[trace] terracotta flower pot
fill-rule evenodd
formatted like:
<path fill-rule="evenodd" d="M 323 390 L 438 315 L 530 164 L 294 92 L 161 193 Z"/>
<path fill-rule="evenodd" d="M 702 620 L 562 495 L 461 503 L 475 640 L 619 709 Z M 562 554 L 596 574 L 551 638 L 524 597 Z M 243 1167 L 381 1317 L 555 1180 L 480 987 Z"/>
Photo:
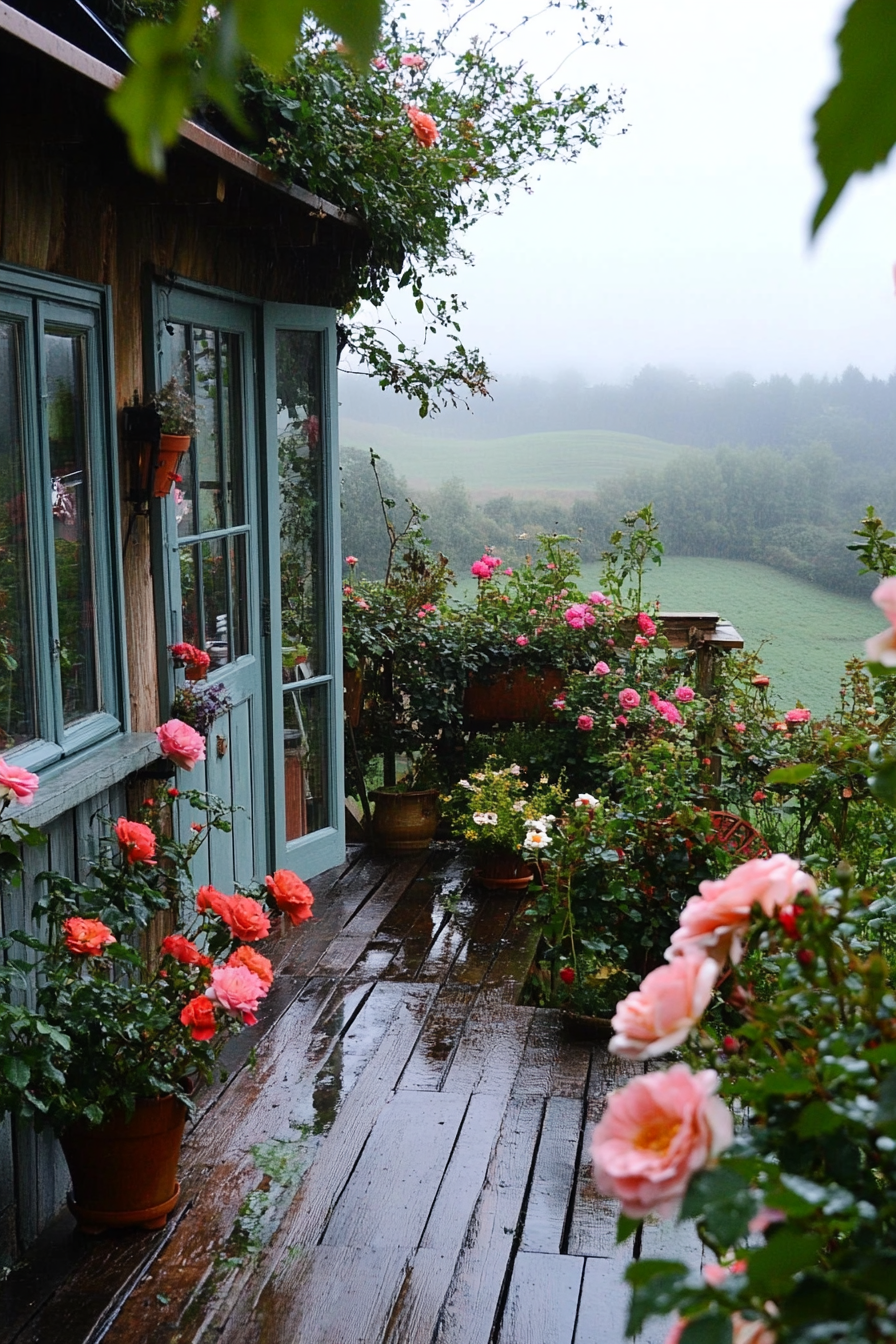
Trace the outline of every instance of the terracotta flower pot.
<path fill-rule="evenodd" d="M 187 664 L 185 668 L 185 680 L 192 682 L 197 682 L 202 680 L 207 676 L 207 670 L 194 664 Z"/>
<path fill-rule="evenodd" d="M 189 449 L 192 435 L 175 435 L 163 433 L 160 437 L 160 443 L 154 476 L 154 493 L 156 498 L 163 498 L 167 496 L 178 472 L 180 459 Z"/>
<path fill-rule="evenodd" d="M 470 724 L 484 724 L 533 721 L 541 721 L 551 717 L 551 704 L 563 689 L 563 677 L 557 669 L 549 668 L 531 675 L 526 667 L 518 666 L 490 682 L 471 679 L 464 693 L 464 716 Z"/>
<path fill-rule="evenodd" d="M 515 852 L 508 852 L 482 854 L 474 871 L 474 876 L 478 883 L 487 890 L 500 891 L 526 890 L 534 878 L 534 867 Z"/>
<path fill-rule="evenodd" d="M 416 852 L 428 849 L 436 831 L 439 818 L 438 801 L 439 793 L 437 789 L 414 791 L 398 791 L 382 788 L 371 791 L 370 798 L 375 804 L 373 819 L 373 840 L 380 848 L 397 853 Z"/>
<path fill-rule="evenodd" d="M 59 1135 L 73 1184 L 67 1200 L 82 1231 L 96 1233 L 108 1227 L 140 1227 L 152 1230 L 164 1226 L 168 1213 L 176 1206 L 180 1192 L 177 1171 L 187 1111 L 179 1099 L 170 1096 L 139 1099 L 129 1120 L 120 1112 L 95 1127 L 81 1121 Z"/>

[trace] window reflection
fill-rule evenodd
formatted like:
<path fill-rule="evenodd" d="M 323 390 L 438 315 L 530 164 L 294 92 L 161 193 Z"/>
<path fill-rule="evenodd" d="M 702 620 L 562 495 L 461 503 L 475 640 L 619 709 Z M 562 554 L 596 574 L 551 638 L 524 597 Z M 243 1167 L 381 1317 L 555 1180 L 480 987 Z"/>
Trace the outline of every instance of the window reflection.
<path fill-rule="evenodd" d="M 327 723 L 330 686 L 320 685 L 303 690 L 284 691 L 284 744 L 286 815 L 286 839 L 290 841 L 330 825 L 329 804 Z"/>
<path fill-rule="evenodd" d="M 0 752 L 24 743 L 37 736 L 33 679 L 30 585 L 27 529 L 28 521 L 23 470 L 23 438 L 20 359 L 21 328 L 17 323 L 0 321 Z"/>

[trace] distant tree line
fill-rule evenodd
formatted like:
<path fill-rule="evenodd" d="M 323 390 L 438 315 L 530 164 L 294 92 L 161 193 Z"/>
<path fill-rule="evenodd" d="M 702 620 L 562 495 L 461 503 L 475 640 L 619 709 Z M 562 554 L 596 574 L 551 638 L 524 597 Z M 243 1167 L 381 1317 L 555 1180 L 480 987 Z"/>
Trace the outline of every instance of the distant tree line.
<path fill-rule="evenodd" d="M 653 501 L 667 554 L 757 561 L 842 594 L 867 595 L 874 583 L 872 576 L 858 576 L 856 560 L 847 547 L 867 504 L 873 503 L 887 521 L 896 520 L 896 462 L 888 473 L 868 465 L 845 465 L 828 444 L 815 444 L 802 451 L 786 453 L 768 448 L 719 448 L 713 452 L 684 450 L 659 471 L 636 473 L 602 484 L 595 493 L 578 498 L 568 507 L 505 495 L 477 505 L 461 481 L 448 479 L 438 489 L 414 494 L 429 517 L 425 528 L 434 545 L 448 557 L 457 573 L 463 573 L 488 545 L 510 560 L 519 563 L 539 530 L 556 530 L 579 537 L 582 561 L 598 561 L 621 514 Z M 385 566 L 386 534 L 367 453 L 348 448 L 343 454 L 343 527 L 345 552 L 359 556 L 365 573 L 373 577 Z M 407 487 L 386 461 L 379 464 L 384 488 L 401 518 Z"/>
<path fill-rule="evenodd" d="M 673 369 L 646 367 L 625 385 L 590 385 L 583 376 L 570 374 L 551 381 L 505 376 L 494 385 L 492 400 L 477 399 L 469 412 L 448 410 L 424 429 L 410 407 L 357 379 L 342 394 L 345 413 L 358 419 L 391 423 L 410 431 L 460 437 L 487 438 L 557 430 L 608 430 L 633 433 L 685 445 L 714 448 L 722 444 L 800 451 L 817 442 L 828 442 L 836 456 L 848 461 L 885 466 L 892 461 L 896 444 L 896 377 L 867 379 L 857 368 L 848 367 L 839 378 L 804 376 L 797 381 L 779 375 L 760 382 L 747 373 L 736 373 L 717 383 L 706 383 Z"/>

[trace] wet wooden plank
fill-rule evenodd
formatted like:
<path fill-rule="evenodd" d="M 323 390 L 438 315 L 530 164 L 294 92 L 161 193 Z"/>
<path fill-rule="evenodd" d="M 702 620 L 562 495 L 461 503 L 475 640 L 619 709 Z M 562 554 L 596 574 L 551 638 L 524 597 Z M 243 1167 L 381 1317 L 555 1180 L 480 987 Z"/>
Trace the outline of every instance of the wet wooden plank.
<path fill-rule="evenodd" d="M 345 926 L 345 934 L 354 937 L 363 935 L 372 938 L 426 863 L 426 852 L 410 855 L 394 862 L 388 873 L 369 899 L 359 909 Z"/>
<path fill-rule="evenodd" d="M 466 945 L 475 922 L 480 912 L 480 902 L 468 893 L 458 898 L 453 905 L 450 918 L 432 944 L 417 973 L 417 980 L 433 980 L 444 982 L 458 956 Z"/>
<path fill-rule="evenodd" d="M 224 1344 L 309 1344 L 372 1344 L 380 1340 L 401 1286 L 408 1254 L 397 1248 L 368 1249 L 340 1246 L 316 1246 L 301 1253 L 289 1266 L 289 1273 L 266 1284 L 247 1321 L 228 1322 L 217 1337 Z"/>
<path fill-rule="evenodd" d="M 413 980 L 421 970 L 435 942 L 449 923 L 451 916 L 435 894 L 436 886 L 433 879 L 424 875 L 416 880 L 403 900 L 396 906 L 391 915 L 381 926 L 380 935 L 398 940 L 394 957 L 383 973 L 386 979 Z M 404 922 L 397 928 L 399 918 Z"/>
<path fill-rule="evenodd" d="M 519 902 L 518 896 L 487 893 L 480 900 L 480 908 L 466 941 L 459 951 L 447 978 L 448 983 L 459 983 L 477 985 L 483 983 L 495 959 L 496 950 L 515 911 Z"/>
<path fill-rule="evenodd" d="M 618 1203 L 597 1193 L 591 1177 L 590 1140 L 594 1127 L 603 1111 L 607 1095 L 643 1069 L 641 1065 L 609 1055 L 604 1046 L 595 1046 L 588 1088 L 589 1095 L 586 1111 L 584 1135 L 567 1246 L 568 1254 L 607 1257 L 615 1254 L 615 1231 L 618 1214 Z"/>
<path fill-rule="evenodd" d="M 585 1261 L 579 1257 L 521 1252 L 515 1258 L 513 1273 L 496 1344 L 572 1344 Z M 611 1344 L 611 1336 L 605 1336 L 606 1344 Z"/>
<path fill-rule="evenodd" d="M 692 1218 L 681 1223 L 674 1219 L 662 1219 L 650 1214 L 643 1224 L 641 1254 L 643 1258 L 679 1259 L 696 1271 L 703 1265 L 706 1249 L 697 1234 L 695 1224 Z"/>
<path fill-rule="evenodd" d="M 489 1344 L 510 1261 L 542 1121 L 543 1103 L 540 1099 L 525 1097 L 510 1101 L 502 1123 L 499 1138 L 490 1158 L 486 1175 L 440 1317 L 439 1344 Z"/>
<path fill-rule="evenodd" d="M 503 985 L 512 986 L 517 995 L 526 981 L 534 957 L 540 934 L 539 925 L 533 916 L 526 913 L 531 905 L 524 892 L 513 916 L 496 946 L 495 959 L 485 977 L 484 983 L 491 986 Z"/>
<path fill-rule="evenodd" d="M 468 1099 L 452 1094 L 405 1092 L 395 1094 L 379 1115 L 362 1154 L 327 1225 L 322 1245 L 416 1248 L 425 1227 L 466 1111 Z"/>
<path fill-rule="evenodd" d="M 399 1082 L 399 1089 L 430 1091 L 439 1089 L 448 1070 L 467 1018 L 476 999 L 476 989 L 464 986 L 442 987 L 436 996 L 420 1037 Z"/>
<path fill-rule="evenodd" d="M 547 1103 L 533 1173 L 520 1246 L 520 1251 L 558 1254 L 562 1251 L 571 1196 L 575 1185 L 583 1116 L 583 1102 L 575 1099 L 550 1097 Z"/>
<path fill-rule="evenodd" d="M 498 996 L 501 991 L 489 990 L 480 993 L 463 1027 L 453 1059 L 441 1085 L 443 1091 L 458 1091 L 466 1093 L 485 1091 L 509 1097 L 521 1063 L 530 1026 L 535 1010 L 530 1008 L 508 1007 Z"/>
<path fill-rule="evenodd" d="M 318 896 L 315 882 L 310 883 L 315 895 L 314 915 L 311 921 L 302 926 L 304 935 L 283 967 L 284 973 L 298 975 L 312 975 L 318 962 L 333 940 L 386 876 L 391 866 L 390 860 L 385 856 L 367 852 L 352 865 L 328 890 L 325 895 Z"/>
<path fill-rule="evenodd" d="M 514 1084 L 514 1095 L 531 1094 L 541 1096 L 554 1096 L 584 1098 L 591 1060 L 591 1049 L 588 1044 L 569 1040 L 560 1012 L 549 1009 L 535 1009 L 520 1069 Z"/>
<path fill-rule="evenodd" d="M 624 1344 L 630 1290 L 623 1277 L 627 1261 L 617 1258 L 609 1259 L 588 1257 L 586 1259 L 573 1344 Z"/>

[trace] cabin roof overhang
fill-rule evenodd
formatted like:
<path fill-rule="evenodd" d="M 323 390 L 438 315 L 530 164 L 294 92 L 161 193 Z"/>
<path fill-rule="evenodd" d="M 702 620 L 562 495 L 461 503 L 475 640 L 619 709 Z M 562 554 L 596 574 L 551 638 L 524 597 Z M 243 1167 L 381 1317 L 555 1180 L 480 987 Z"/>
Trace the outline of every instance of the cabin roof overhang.
<path fill-rule="evenodd" d="M 299 186 L 284 182 L 262 164 L 194 122 L 185 119 L 180 128 L 181 143 L 204 156 L 209 156 L 244 178 L 250 179 L 319 218 L 328 218 L 353 230 L 363 230 L 362 222 L 354 215 Z M 111 91 L 118 87 L 123 77 L 118 71 L 64 39 L 18 10 L 0 0 L 0 35 L 22 43 L 85 80 L 100 90 Z"/>

